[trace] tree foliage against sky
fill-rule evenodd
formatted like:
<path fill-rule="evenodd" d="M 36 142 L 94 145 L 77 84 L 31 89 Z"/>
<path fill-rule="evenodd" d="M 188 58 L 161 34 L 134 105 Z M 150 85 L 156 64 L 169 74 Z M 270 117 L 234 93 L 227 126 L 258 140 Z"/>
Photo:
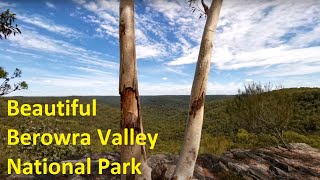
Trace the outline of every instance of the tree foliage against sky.
<path fill-rule="evenodd" d="M 17 34 L 21 34 L 21 33 L 20 29 L 19 29 L 17 24 L 14 25 L 15 17 L 16 14 L 12 13 L 9 9 L 0 14 L 0 39 L 6 38 L 12 34 L 14 35 Z"/>
<path fill-rule="evenodd" d="M 192 13 L 196 12 L 194 11 L 199 11 L 200 13 L 199 19 L 203 17 L 206 17 L 207 15 L 207 11 L 208 13 L 209 7 L 205 4 L 204 0 L 201 0 L 201 6 L 199 5 L 200 1 L 196 0 L 188 0 L 189 6 L 192 10 Z"/>
<path fill-rule="evenodd" d="M 0 67 L 0 79 L 4 79 L 1 85 L 0 86 L 0 96 L 3 96 L 12 92 L 24 89 L 28 89 L 28 84 L 24 81 L 17 82 L 12 85 L 13 84 L 9 82 L 15 81 L 13 80 L 21 77 L 22 72 L 20 69 L 16 68 L 11 76 L 9 74 L 3 67 Z M 15 17 L 16 14 L 12 13 L 9 9 L 0 14 L 0 39 L 7 38 L 9 35 L 14 34 L 12 35 L 18 34 L 16 33 L 21 34 L 21 32 L 17 24 L 13 25 L 12 25 L 14 22 L 16 18 Z"/>
<path fill-rule="evenodd" d="M 20 69 L 16 68 L 12 75 L 10 76 L 8 72 L 2 67 L 0 67 L 0 79 L 2 79 L 4 80 L 0 86 L 0 96 L 2 96 L 13 92 L 16 91 L 24 89 L 28 89 L 28 84 L 24 81 L 17 82 L 12 85 L 12 83 L 11 83 L 14 79 L 22 77 L 21 76 L 22 72 Z"/>

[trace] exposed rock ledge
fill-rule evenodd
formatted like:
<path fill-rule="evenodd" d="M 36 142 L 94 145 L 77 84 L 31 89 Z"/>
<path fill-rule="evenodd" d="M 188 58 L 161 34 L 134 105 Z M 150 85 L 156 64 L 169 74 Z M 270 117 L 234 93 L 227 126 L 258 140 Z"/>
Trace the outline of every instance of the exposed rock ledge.
<path fill-rule="evenodd" d="M 260 179 L 264 180 L 275 179 L 282 179 L 313 180 L 320 179 L 320 151 L 305 144 L 301 143 L 294 143 L 296 144 L 291 144 L 293 148 L 289 151 L 285 149 L 272 147 L 253 150 L 241 150 L 237 149 L 228 151 L 219 157 L 210 155 L 200 155 L 197 160 L 197 163 L 194 174 L 194 179 L 204 180 L 213 179 L 211 180 L 219 179 L 223 173 L 225 177 L 220 179 L 225 179 L 226 174 L 234 174 L 228 178 L 231 179 L 235 178 L 253 180 Z M 170 179 L 175 167 L 178 157 L 175 155 L 167 155 L 162 154 L 149 157 L 148 162 L 152 169 L 152 178 L 156 180 Z M 12 175 L 7 178 L 9 180 L 40 179 L 46 180 L 55 179 L 69 179 L 76 180 L 95 179 L 99 180 L 106 179 L 119 179 L 119 176 L 113 176 L 109 174 L 97 175 L 97 161 L 92 160 L 92 165 L 93 175 L 87 176 L 77 176 L 73 175 L 67 176 L 28 176 Z M 119 154 L 115 153 L 107 153 L 91 156 L 92 159 L 107 158 L 111 161 L 119 161 Z M 72 162 L 78 162 L 78 160 Z"/>

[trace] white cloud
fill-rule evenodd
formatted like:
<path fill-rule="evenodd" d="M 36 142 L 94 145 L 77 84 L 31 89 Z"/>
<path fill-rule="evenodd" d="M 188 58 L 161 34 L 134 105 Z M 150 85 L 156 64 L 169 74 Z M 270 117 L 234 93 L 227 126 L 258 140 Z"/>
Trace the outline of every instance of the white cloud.
<path fill-rule="evenodd" d="M 93 13 L 95 15 L 89 15 L 83 16 L 83 19 L 88 22 L 94 23 L 94 24 L 99 26 L 99 28 L 97 28 L 97 32 L 103 32 L 104 35 L 107 35 L 116 38 L 118 38 L 118 26 L 119 6 L 119 2 L 115 0 L 107 0 L 109 1 L 101 0 L 93 1 L 87 0 L 89 1 L 83 0 L 74 0 L 75 4 L 76 3 L 87 10 Z"/>
<path fill-rule="evenodd" d="M 44 3 L 46 4 L 46 6 L 50 8 L 55 9 L 56 7 L 53 3 L 49 2 Z"/>
<path fill-rule="evenodd" d="M 140 91 L 142 95 L 190 95 L 192 84 L 190 83 L 181 84 L 173 83 L 161 83 L 157 84 L 149 83 L 143 83 L 143 82 L 139 84 Z M 223 83 L 213 82 L 208 82 L 207 89 L 207 94 L 236 94 L 237 90 L 243 86 L 243 83 L 239 83 L 233 82 L 222 84 Z"/>
<path fill-rule="evenodd" d="M 82 67 L 74 67 L 74 68 L 87 72 L 92 73 L 96 75 L 111 75 L 112 73 L 105 71 L 99 70 L 94 68 Z"/>
<path fill-rule="evenodd" d="M 295 38 L 294 38 L 288 42 L 294 46 L 305 46 L 305 44 L 310 44 L 315 43 L 320 44 L 320 38 L 314 38 L 317 37 L 320 33 L 320 22 L 313 30 L 307 33 L 301 34 Z"/>
<path fill-rule="evenodd" d="M 118 95 L 118 82 L 116 81 L 116 77 L 104 74 L 98 77 L 94 74 L 93 75 L 79 76 L 58 76 L 53 74 L 54 77 L 46 77 L 34 78 L 36 77 L 24 79 L 28 82 L 30 88 L 28 90 L 26 95 L 26 91 L 20 91 L 10 94 L 16 96 L 22 95 L 33 96 L 59 96 L 82 95 Z"/>
<path fill-rule="evenodd" d="M 178 65 L 191 64 L 197 62 L 199 51 L 199 47 L 197 47 L 199 46 L 195 47 L 189 50 L 190 51 L 184 54 L 182 54 L 182 56 L 174 60 L 167 63 L 165 64 L 170 65 Z"/>
<path fill-rule="evenodd" d="M 320 75 L 320 51 L 319 47 L 320 21 L 320 6 L 317 0 L 307 0 L 303 1 L 293 0 L 288 3 L 281 0 L 266 1 L 244 0 L 239 1 L 233 0 L 224 2 L 216 36 L 212 61 L 213 67 L 219 69 L 219 77 L 214 76 L 214 81 L 208 83 L 208 94 L 234 94 L 243 84 L 253 80 L 284 81 L 289 83 L 282 83 L 288 87 L 319 84 L 317 79 L 307 80 L 307 76 Z M 159 60 L 151 66 L 143 66 L 139 69 L 145 79 L 157 78 L 162 82 L 158 84 L 140 80 L 139 86 L 142 95 L 185 94 L 190 94 L 193 72 L 188 64 L 193 64 L 197 61 L 200 42 L 204 25 L 205 19 L 198 20 L 199 13 L 190 13 L 190 9 L 186 1 L 174 0 L 144 0 L 143 4 L 147 8 L 146 12 L 135 11 L 137 59 L 146 59 Z M 30 50 L 31 55 L 35 52 L 45 53 L 49 56 L 59 56 L 64 59 L 66 64 L 61 65 L 70 68 L 70 64 L 74 66 L 72 70 L 85 72 L 86 76 L 55 76 L 36 79 L 30 79 L 33 87 L 28 93 L 36 95 L 68 95 L 72 94 L 85 95 L 89 94 L 108 95 L 118 95 L 118 88 L 116 71 L 118 63 L 106 60 L 105 56 L 100 53 L 93 51 L 45 36 L 26 29 L 21 35 L 8 39 L 16 46 Z M 108 39 L 110 43 L 118 42 L 119 1 L 115 0 L 75 0 L 78 6 L 76 10 L 78 14 L 72 17 L 80 17 L 94 27 L 100 36 Z M 75 30 L 37 16 L 30 19 L 28 15 L 23 20 L 27 23 L 67 37 Z M 174 76 L 168 76 L 164 73 L 173 73 L 185 79 L 175 83 Z M 148 77 L 144 72 L 152 73 L 157 70 L 157 76 Z M 241 82 L 230 81 L 234 76 L 233 71 Z M 217 82 L 223 76 L 227 77 L 222 84 Z M 245 77 L 240 77 L 243 73 Z"/>
<path fill-rule="evenodd" d="M 55 40 L 48 38 L 50 37 L 43 36 L 35 32 L 27 31 L 25 29 L 24 33 L 18 36 L 14 36 L 9 39 L 9 41 L 13 42 L 14 45 L 18 45 L 23 48 L 28 49 L 43 51 L 49 52 L 62 53 L 70 53 L 60 45 L 63 43 L 60 41 Z"/>
<path fill-rule="evenodd" d="M 223 95 L 224 94 L 236 94 L 238 89 L 242 88 L 243 87 L 243 83 L 241 82 L 230 82 L 226 83 L 210 82 L 209 80 L 207 87 L 207 94 L 219 94 Z"/>
<path fill-rule="evenodd" d="M 14 7 L 15 5 L 15 4 L 4 2 L 0 2 L 0 7 L 3 8 Z M 2 8 L 2 10 L 3 10 L 3 9 Z"/>
<path fill-rule="evenodd" d="M 175 67 L 164 66 L 164 70 L 168 72 L 172 72 L 179 75 L 184 76 L 189 76 L 189 74 L 187 74 L 183 68 L 183 66 L 179 66 Z"/>
<path fill-rule="evenodd" d="M 59 56 L 63 54 L 64 58 L 68 57 L 73 60 L 81 63 L 86 64 L 109 68 L 112 69 L 117 69 L 119 64 L 111 61 L 104 60 L 101 53 L 94 51 L 88 50 L 84 48 L 77 46 L 71 44 L 64 41 L 56 40 L 51 38 L 47 36 L 41 35 L 33 31 L 29 31 L 25 29 L 23 34 L 16 36 L 11 37 L 9 40 L 13 46 L 18 46 L 22 48 L 34 51 L 41 52 L 50 53 L 51 55 L 55 55 Z"/>
<path fill-rule="evenodd" d="M 320 73 L 320 63 L 316 64 L 310 63 L 301 63 L 299 64 L 284 64 L 276 66 L 271 68 L 263 69 L 259 69 L 247 72 L 247 75 L 251 76 L 258 75 L 265 77 L 279 77 L 292 76 L 307 75 L 315 73 Z"/>
<path fill-rule="evenodd" d="M 15 55 L 19 54 L 25 56 L 29 56 L 34 58 L 38 58 L 41 57 L 33 53 L 26 52 L 20 51 L 9 49 L 3 49 L 4 52 L 8 52 Z"/>
<path fill-rule="evenodd" d="M 242 68 L 255 67 L 268 66 L 280 64 L 294 64 L 301 63 L 320 62 L 320 46 L 303 48 L 298 48 L 296 49 L 291 47 L 285 46 L 279 46 L 275 48 L 267 48 L 249 52 L 241 52 L 234 55 L 230 54 L 226 56 L 222 56 L 218 54 L 213 58 L 213 62 L 216 64 L 219 69 L 238 69 Z"/>
<path fill-rule="evenodd" d="M 19 14 L 18 19 L 26 23 L 31 24 L 38 27 L 45 29 L 48 31 L 63 35 L 67 37 L 78 37 L 82 34 L 77 31 L 69 27 L 64 26 L 56 24 L 52 22 L 49 21 L 51 20 L 46 20 L 42 17 L 34 15 L 27 15 L 29 16 L 24 15 L 20 15 Z"/>
<path fill-rule="evenodd" d="M 320 41 L 318 37 L 320 33 L 320 5 L 317 0 L 312 0 L 300 1 L 296 0 L 286 3 L 280 0 L 270 1 L 259 1 L 246 0 L 242 1 L 225 1 L 222 8 L 216 37 L 212 60 L 218 69 L 223 70 L 228 70 L 250 68 L 263 66 L 267 68 L 273 65 L 282 65 L 283 71 L 287 70 L 286 66 L 296 66 L 296 75 L 309 69 L 310 73 L 317 72 L 312 68 L 306 68 L 306 63 L 315 62 L 320 62 Z M 193 16 L 186 12 L 186 8 L 178 7 L 182 3 L 174 1 L 170 2 L 173 8 L 172 10 L 165 6 L 166 2 L 157 0 L 155 4 L 149 4 L 156 10 L 163 13 L 169 20 L 174 22 L 178 30 L 188 35 L 188 43 L 184 42 L 186 36 L 182 35 L 178 35 L 180 42 L 186 44 L 184 47 L 189 47 L 183 50 L 180 57 L 173 59 L 165 64 L 175 66 L 187 64 L 192 64 L 197 62 L 198 55 L 203 26 L 201 22 L 197 23 L 194 19 L 192 24 L 189 19 Z M 189 40 L 197 42 L 193 45 Z M 294 74 L 294 72 L 289 72 L 284 74 Z"/>
<path fill-rule="evenodd" d="M 162 54 L 165 54 L 165 51 L 162 45 L 160 44 L 154 44 L 150 45 L 137 45 L 136 48 L 137 59 L 141 59 L 152 58 L 161 57 Z"/>
<path fill-rule="evenodd" d="M 69 89 L 67 88 L 74 88 L 74 87 L 78 88 L 89 87 L 93 88 L 105 83 L 104 81 L 93 79 L 83 79 L 83 77 L 69 77 L 65 78 L 63 77 L 59 77 L 57 78 L 38 78 L 33 80 L 29 80 L 28 82 L 33 83 L 40 83 L 40 84 L 45 86 L 48 85 L 54 85 L 54 83 L 57 87 Z"/>
<path fill-rule="evenodd" d="M 164 37 L 164 29 L 158 22 L 154 20 L 153 14 L 141 14 L 135 13 L 135 20 L 136 49 L 138 59 L 156 59 L 161 60 L 161 58 L 167 55 L 167 49 L 162 41 L 160 44 L 157 40 L 151 38 L 146 34 L 152 33 L 160 38 L 164 41 L 166 41 Z M 87 22 L 95 24 L 99 26 L 96 30 L 100 34 L 99 37 L 102 37 L 106 35 L 115 38 L 119 38 L 119 1 L 107 1 L 101 0 L 95 1 L 75 0 L 76 3 L 80 5 L 84 8 L 92 12 L 95 15 L 87 15 L 82 18 Z"/>
<path fill-rule="evenodd" d="M 182 1 L 156 0 L 145 0 L 146 4 L 147 2 L 149 6 L 155 10 L 164 14 L 167 19 L 173 23 L 175 23 L 177 20 L 180 21 L 186 17 L 190 17 L 189 16 L 188 14 L 185 14 L 185 12 L 189 11 L 188 9 L 188 5 L 186 1 Z M 183 13 L 184 11 L 184 14 L 181 13 Z"/>

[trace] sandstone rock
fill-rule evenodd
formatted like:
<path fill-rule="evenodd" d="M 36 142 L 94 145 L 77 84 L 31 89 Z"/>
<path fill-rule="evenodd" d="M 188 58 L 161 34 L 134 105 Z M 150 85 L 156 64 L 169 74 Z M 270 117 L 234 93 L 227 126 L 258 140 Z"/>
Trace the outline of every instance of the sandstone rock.
<path fill-rule="evenodd" d="M 234 174 L 234 177 L 242 177 L 243 179 L 254 180 L 284 179 L 311 180 L 315 180 L 320 179 L 320 151 L 305 144 L 301 143 L 290 144 L 292 148 L 291 151 L 281 148 L 270 147 L 251 150 L 246 150 L 236 149 L 226 152 L 220 157 L 207 154 L 199 155 L 197 159 L 197 163 L 194 172 L 194 179 L 203 180 L 209 180 L 224 179 L 219 176 L 224 173 Z M 7 178 L 9 180 L 52 180 L 56 179 L 63 180 L 113 180 L 120 179 L 120 176 L 116 176 L 109 174 L 98 175 L 98 168 L 97 159 L 102 158 L 106 158 L 113 162 L 120 162 L 120 157 L 119 153 L 100 153 L 102 154 L 86 155 L 83 159 L 77 160 L 70 160 L 67 162 L 74 162 L 85 161 L 85 157 L 90 157 L 92 160 L 92 175 L 81 176 L 71 175 L 63 175 L 51 176 L 47 175 L 41 176 L 34 176 L 12 175 Z M 150 156 L 147 161 L 152 170 L 152 179 L 157 180 L 168 180 L 171 178 L 176 166 L 178 159 L 178 155 L 164 154 Z"/>

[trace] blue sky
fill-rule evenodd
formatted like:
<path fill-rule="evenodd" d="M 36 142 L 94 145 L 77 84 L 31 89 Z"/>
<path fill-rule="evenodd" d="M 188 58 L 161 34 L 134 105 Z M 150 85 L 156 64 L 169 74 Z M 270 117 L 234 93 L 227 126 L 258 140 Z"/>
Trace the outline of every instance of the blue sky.
<path fill-rule="evenodd" d="M 118 32 L 119 2 L 114 0 L 75 0 L 65 1 L 7 0 L 0 2 L 1 10 L 10 9 L 17 14 L 17 22 L 23 34 L 0 41 L 0 66 L 11 72 L 17 67 L 23 70 L 22 80 L 28 81 L 29 90 L 16 92 L 12 95 L 50 96 L 83 95 L 118 95 L 119 45 Z M 273 0 L 225 0 L 223 5 L 216 35 L 207 94 L 234 94 L 245 84 L 254 81 L 264 83 L 270 82 L 275 85 L 281 84 L 285 87 L 320 87 L 320 4 L 318 0 Z M 190 94 L 191 87 L 205 19 L 199 19 L 199 13 L 191 13 L 186 0 L 141 0 L 135 2 L 135 13 L 139 90 L 141 95 Z"/>

